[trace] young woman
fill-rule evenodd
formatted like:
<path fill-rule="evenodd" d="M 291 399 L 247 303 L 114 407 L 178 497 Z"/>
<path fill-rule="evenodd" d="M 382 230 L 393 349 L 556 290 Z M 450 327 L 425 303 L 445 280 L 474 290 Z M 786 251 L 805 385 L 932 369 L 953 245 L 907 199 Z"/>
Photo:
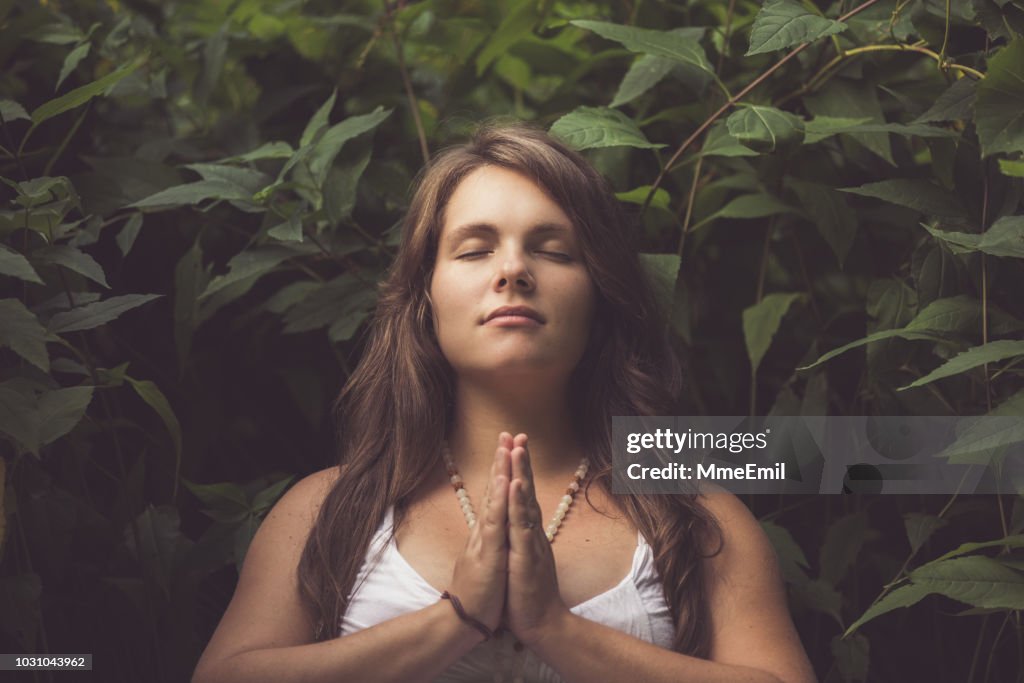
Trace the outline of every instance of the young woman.
<path fill-rule="evenodd" d="M 810 683 L 815 677 L 790 620 L 774 551 L 746 507 L 731 495 L 611 495 L 611 416 L 672 414 L 681 376 L 624 218 L 606 182 L 583 158 L 544 133 L 521 125 L 485 126 L 467 144 L 442 152 L 424 172 L 408 212 L 399 253 L 381 292 L 364 357 L 339 397 L 339 465 L 302 479 L 273 508 L 250 546 L 234 597 L 198 665 L 193 680 L 199 683 L 310 681 L 727 681 Z"/>

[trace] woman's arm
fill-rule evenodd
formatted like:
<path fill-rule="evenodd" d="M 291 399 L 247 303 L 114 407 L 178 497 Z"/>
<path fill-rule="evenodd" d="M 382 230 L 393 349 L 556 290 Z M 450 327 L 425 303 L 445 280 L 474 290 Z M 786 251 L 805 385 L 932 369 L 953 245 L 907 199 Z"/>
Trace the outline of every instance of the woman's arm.
<path fill-rule="evenodd" d="M 332 641 L 313 643 L 312 616 L 303 609 L 298 588 L 297 564 L 319 507 L 335 473 L 329 469 L 304 478 L 285 494 L 263 521 L 249 548 L 234 596 L 194 672 L 192 683 L 285 683 L 290 681 L 342 683 L 346 681 L 430 681 L 482 640 L 481 634 L 460 620 L 450 604 L 441 602 Z"/>

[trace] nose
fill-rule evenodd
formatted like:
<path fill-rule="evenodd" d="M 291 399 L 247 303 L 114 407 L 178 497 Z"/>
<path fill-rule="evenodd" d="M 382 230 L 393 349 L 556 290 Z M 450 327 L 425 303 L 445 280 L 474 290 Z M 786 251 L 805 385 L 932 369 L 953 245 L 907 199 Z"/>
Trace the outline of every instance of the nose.
<path fill-rule="evenodd" d="M 532 290 L 535 284 L 533 277 L 527 268 L 524 259 L 517 257 L 508 257 L 503 261 L 495 280 L 496 289 L 504 289 L 507 287 L 512 287 L 517 289 Z"/>

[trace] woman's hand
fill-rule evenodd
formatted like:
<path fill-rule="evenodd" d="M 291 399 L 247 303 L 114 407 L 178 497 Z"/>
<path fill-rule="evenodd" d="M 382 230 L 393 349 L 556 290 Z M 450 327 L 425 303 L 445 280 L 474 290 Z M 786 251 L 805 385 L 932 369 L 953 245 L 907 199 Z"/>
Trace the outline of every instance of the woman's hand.
<path fill-rule="evenodd" d="M 509 627 L 520 641 L 528 646 L 540 637 L 543 632 L 569 613 L 560 595 L 554 558 L 550 543 L 545 534 L 544 520 L 536 495 L 525 433 L 515 437 L 511 451 L 511 483 L 508 496 L 509 537 L 507 615 Z"/>
<path fill-rule="evenodd" d="M 502 623 L 508 572 L 508 493 L 510 478 L 510 453 L 513 444 L 512 435 L 503 432 L 493 459 L 482 508 L 478 508 L 477 522 L 470 530 L 465 550 L 456 562 L 449 591 L 459 598 L 466 612 L 492 630 Z"/>

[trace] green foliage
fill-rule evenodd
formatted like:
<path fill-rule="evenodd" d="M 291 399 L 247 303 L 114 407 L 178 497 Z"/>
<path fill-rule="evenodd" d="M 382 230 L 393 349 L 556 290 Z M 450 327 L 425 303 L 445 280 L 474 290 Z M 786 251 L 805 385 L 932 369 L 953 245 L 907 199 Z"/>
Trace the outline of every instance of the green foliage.
<path fill-rule="evenodd" d="M 0 500 L 0 624 L 7 651 L 77 650 L 58 629 L 103 632 L 95 654 L 123 662 L 123 680 L 184 681 L 224 607 L 259 522 L 296 476 L 332 463 L 331 402 L 358 360 L 377 285 L 392 260 L 410 183 L 429 155 L 462 136 L 475 120 L 512 115 L 545 127 L 592 159 L 635 218 L 636 237 L 688 375 L 686 414 L 864 414 L 1024 416 L 1024 218 L 1024 4 L 1016 0 L 861 2 L 631 3 L 429 0 L 422 2 L 243 2 L 96 3 L 0 2 Z M 944 677 L 1005 680 L 1018 657 L 1011 628 L 976 628 L 979 613 L 1012 621 L 1021 604 L 1024 499 L 1017 492 L 996 501 L 843 500 L 824 504 L 812 530 L 794 510 L 817 502 L 750 501 L 775 547 L 797 621 L 824 682 L 872 680 L 875 660 L 891 672 L 905 637 L 936 653 L 902 678 Z M 1000 437 L 968 426 L 942 455 L 952 462 L 979 462 Z M 960 641 L 965 623 L 989 661 L 963 662 L 920 638 Z M 82 616 L 102 609 L 135 629 L 106 632 Z M 940 615 L 937 601 L 971 607 L 960 619 Z"/>

